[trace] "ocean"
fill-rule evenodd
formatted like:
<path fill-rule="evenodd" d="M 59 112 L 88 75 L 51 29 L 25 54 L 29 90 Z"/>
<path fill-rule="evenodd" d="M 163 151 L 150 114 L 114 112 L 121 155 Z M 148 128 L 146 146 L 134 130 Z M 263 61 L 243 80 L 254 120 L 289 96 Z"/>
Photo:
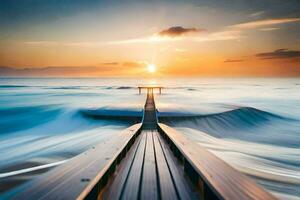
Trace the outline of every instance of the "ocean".
<path fill-rule="evenodd" d="M 32 180 L 54 167 L 62 164 L 100 142 L 115 137 L 115 133 L 137 122 L 142 113 L 146 97 L 145 93 L 139 95 L 136 86 L 141 85 L 153 84 L 164 86 L 162 94 L 155 94 L 156 106 L 158 110 L 159 121 L 176 129 L 187 137 L 210 151 L 233 167 L 252 178 L 260 185 L 281 199 L 300 199 L 300 78 L 173 78 L 161 79 L 101 78 L 0 78 L 0 198 L 12 192 L 19 191 L 18 188 L 28 181 Z"/>

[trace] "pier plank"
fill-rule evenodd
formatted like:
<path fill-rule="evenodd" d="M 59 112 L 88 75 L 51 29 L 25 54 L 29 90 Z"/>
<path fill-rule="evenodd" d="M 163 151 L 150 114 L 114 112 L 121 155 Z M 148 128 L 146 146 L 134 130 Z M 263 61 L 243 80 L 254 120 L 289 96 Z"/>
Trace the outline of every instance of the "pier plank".
<path fill-rule="evenodd" d="M 173 182 L 171 173 L 169 169 L 168 164 L 165 158 L 164 153 L 159 141 L 158 136 L 159 133 L 156 130 L 153 134 L 154 150 L 155 148 L 156 161 L 158 174 L 158 178 L 160 190 L 161 198 L 165 200 L 174 200 L 178 199 L 177 192 L 175 186 Z"/>
<path fill-rule="evenodd" d="M 174 182 L 176 188 L 178 192 L 180 199 L 190 200 L 195 199 L 200 199 L 199 195 L 195 189 L 191 182 L 185 174 L 184 171 L 183 166 L 177 159 L 173 154 L 167 143 L 165 141 L 159 133 L 158 137 L 158 141 L 162 147 L 163 151 L 171 172 Z"/>
<path fill-rule="evenodd" d="M 157 179 L 156 165 L 154 151 L 154 146 L 152 136 L 153 132 L 152 130 L 150 131 L 144 131 L 141 133 L 147 135 L 147 139 L 145 153 L 143 169 L 143 172 L 141 184 L 141 194 L 140 198 L 143 199 L 158 199 L 159 197 L 159 191 Z"/>
<path fill-rule="evenodd" d="M 144 145 L 142 141 L 141 143 L 142 139 L 144 141 L 146 136 L 145 135 L 141 135 L 140 137 L 139 135 L 135 143 L 130 149 L 126 156 L 126 157 L 119 165 L 115 173 L 114 172 L 115 176 L 111 178 L 113 179 L 111 183 L 106 186 L 107 189 L 105 190 L 103 195 L 102 196 L 103 199 L 120 199 L 122 195 L 123 189 L 126 184 L 135 159 L 140 145 Z"/>
<path fill-rule="evenodd" d="M 145 152 L 146 140 L 147 139 L 145 134 L 143 134 L 143 130 L 141 134 L 142 138 L 140 144 L 137 150 L 137 152 L 130 171 L 128 175 L 128 177 L 123 189 L 122 188 L 123 191 L 121 197 L 121 199 L 138 199 L 139 191 L 140 180 L 142 175 L 142 171 L 144 156 Z"/>

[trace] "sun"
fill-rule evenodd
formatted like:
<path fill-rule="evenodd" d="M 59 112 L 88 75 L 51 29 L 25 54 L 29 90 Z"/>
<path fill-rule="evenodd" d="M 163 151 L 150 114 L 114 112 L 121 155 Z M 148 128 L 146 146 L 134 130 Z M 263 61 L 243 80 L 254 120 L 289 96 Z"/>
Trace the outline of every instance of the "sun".
<path fill-rule="evenodd" d="M 153 73 L 156 71 L 156 66 L 153 64 L 149 64 L 147 67 L 148 72 Z"/>

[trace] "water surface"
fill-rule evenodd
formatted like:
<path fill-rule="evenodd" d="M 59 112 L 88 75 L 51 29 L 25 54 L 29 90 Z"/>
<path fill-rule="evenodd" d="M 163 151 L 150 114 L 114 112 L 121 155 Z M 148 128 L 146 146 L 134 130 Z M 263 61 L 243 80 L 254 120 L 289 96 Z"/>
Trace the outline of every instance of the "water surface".
<path fill-rule="evenodd" d="M 33 179 L 47 171 L 99 143 L 113 137 L 115 133 L 135 123 L 134 117 L 140 116 L 146 96 L 138 94 L 137 85 L 144 84 L 156 84 L 166 86 L 162 95 L 156 95 L 156 103 L 161 121 L 175 128 L 192 140 L 200 144 L 235 168 L 248 175 L 272 193 L 282 199 L 300 199 L 300 83 L 300 79 L 265 79 L 261 78 L 243 79 L 207 79 L 202 78 L 184 79 L 96 79 L 57 79 L 53 78 L 41 79 L 31 79 L 1 78 L 0 84 L 0 192 L 3 196 L 12 191 L 24 183 Z"/>

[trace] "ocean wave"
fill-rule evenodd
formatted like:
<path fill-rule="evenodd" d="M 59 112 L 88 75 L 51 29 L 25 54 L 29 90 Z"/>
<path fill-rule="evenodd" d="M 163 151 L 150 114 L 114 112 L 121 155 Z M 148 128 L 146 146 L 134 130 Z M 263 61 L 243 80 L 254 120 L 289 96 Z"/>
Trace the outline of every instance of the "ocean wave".
<path fill-rule="evenodd" d="M 121 90 L 132 89 L 136 89 L 136 87 L 126 86 L 99 86 L 99 88 L 104 89 L 110 90 L 114 89 Z"/>
<path fill-rule="evenodd" d="M 31 128 L 37 125 L 39 125 L 47 122 L 53 119 L 59 115 L 61 111 L 61 109 L 53 106 L 26 106 L 22 107 L 4 108 L 0 109 L 0 116 L 2 116 L 0 122 L 0 134 L 12 132 Z"/>
<path fill-rule="evenodd" d="M 300 146 L 298 142 L 300 138 L 299 131 L 299 121 L 275 114 L 250 107 L 243 107 L 215 114 L 199 115 L 188 114 L 183 116 L 179 113 L 167 113 L 166 116 L 163 112 L 159 118 L 159 121 L 174 127 L 184 127 L 202 131 L 216 138 L 231 138 L 235 140 L 248 141 L 259 143 L 269 144 L 288 147 L 292 148 L 296 148 Z"/>
<path fill-rule="evenodd" d="M 68 90 L 81 89 L 86 88 L 82 86 L 62 86 L 60 87 L 50 87 L 47 89 L 53 89 L 60 90 L 60 89 L 64 90 Z"/>
<path fill-rule="evenodd" d="M 0 88 L 20 88 L 29 87 L 31 86 L 19 85 L 0 85 Z"/>
<path fill-rule="evenodd" d="M 261 143 L 267 143 L 291 147 L 299 147 L 298 143 L 300 136 L 297 130 L 299 130 L 298 121 L 286 117 L 250 107 L 241 107 L 232 110 L 218 113 L 201 115 L 196 113 L 162 112 L 158 112 L 158 118 L 159 122 L 167 124 L 174 127 L 186 127 L 202 131 L 214 137 L 221 138 L 232 138 L 240 140 L 253 141 Z M 45 134 L 49 132 L 50 135 L 62 133 L 68 133 L 74 131 L 81 131 L 88 129 L 92 126 L 105 125 L 129 125 L 141 122 L 143 113 L 142 110 L 126 109 L 112 109 L 107 107 L 97 108 L 78 108 L 74 109 L 61 106 L 30 106 L 28 107 L 20 107 L 0 109 L 0 115 L 4 117 L 0 121 L 0 133 L 2 134 L 13 132 L 19 132 L 24 133 L 25 130 L 30 129 L 29 132 L 38 134 L 42 133 Z M 11 144 L 16 142 L 11 141 Z"/>
<path fill-rule="evenodd" d="M 158 118 L 160 122 L 171 124 L 175 125 L 178 122 L 187 122 L 198 124 L 199 120 L 202 121 L 208 120 L 214 124 L 223 124 L 227 130 L 228 128 L 235 129 L 242 129 L 254 127 L 271 121 L 278 120 L 284 120 L 289 121 L 294 119 L 288 118 L 268 112 L 260 110 L 255 108 L 249 107 L 241 107 L 233 110 L 217 113 L 202 115 L 193 113 L 175 112 L 158 112 Z M 81 115 L 87 118 L 98 119 L 117 120 L 131 122 L 140 122 L 142 117 L 142 110 L 138 111 L 125 109 L 111 109 L 104 107 L 103 108 L 89 109 L 80 109 L 79 112 Z"/>
<path fill-rule="evenodd" d="M 229 125 L 233 125 L 233 127 L 236 127 L 237 123 L 240 127 L 244 127 L 255 126 L 261 123 L 277 119 L 286 120 L 291 120 L 291 119 L 265 111 L 250 107 L 242 107 L 228 111 L 223 112 L 204 115 L 185 113 L 159 113 L 159 118 L 162 122 L 181 121 L 190 120 L 205 119 L 209 118 L 211 120 L 215 120 L 219 122 L 220 123 L 225 123 Z"/>
<path fill-rule="evenodd" d="M 125 86 L 121 86 L 119 87 L 114 88 L 117 89 L 132 89 L 136 87 Z"/>
<path fill-rule="evenodd" d="M 16 132 L 23 131 L 37 127 L 48 124 L 52 126 L 51 128 L 55 129 L 56 126 L 60 126 L 61 123 L 65 123 L 69 124 L 63 128 L 61 126 L 60 131 L 62 131 L 66 128 L 69 128 L 84 123 L 88 124 L 92 124 L 99 123 L 94 120 L 99 120 L 100 123 L 110 124 L 114 124 L 117 122 L 128 125 L 140 122 L 142 119 L 142 111 L 127 110 L 117 109 L 99 108 L 95 109 L 91 108 L 69 108 L 62 105 L 42 105 L 40 106 L 26 106 L 20 107 L 0 108 L 0 116 L 4 116 L 0 120 L 0 135 Z M 54 122 L 59 125 L 53 125 Z"/>
<path fill-rule="evenodd" d="M 97 135 L 101 139 L 100 135 L 106 137 L 110 134 L 111 130 L 120 129 L 126 127 L 127 123 L 110 122 L 106 120 L 93 121 L 88 118 L 83 117 L 79 109 L 70 108 L 61 106 L 42 106 L 38 107 L 28 107 L 8 109 L 4 112 L 10 113 L 10 117 L 0 120 L 0 133 L 0 152 L 6 152 L 0 158 L 0 172 L 3 167 L 39 156 L 47 156 L 59 152 L 80 152 L 88 146 L 98 141 Z"/>
<path fill-rule="evenodd" d="M 82 109 L 79 111 L 81 115 L 87 118 L 97 119 L 104 120 L 108 120 L 121 121 L 126 122 L 131 124 L 140 122 L 142 119 L 142 111 L 125 110 L 115 109 L 100 108 L 98 109 Z"/>

